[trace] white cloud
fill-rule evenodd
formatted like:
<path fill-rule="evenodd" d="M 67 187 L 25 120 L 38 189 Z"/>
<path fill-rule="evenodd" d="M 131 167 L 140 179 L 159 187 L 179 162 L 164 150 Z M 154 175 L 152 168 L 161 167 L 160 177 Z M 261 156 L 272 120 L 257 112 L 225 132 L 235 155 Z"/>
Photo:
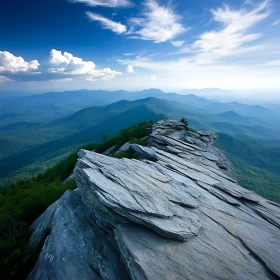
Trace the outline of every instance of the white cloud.
<path fill-rule="evenodd" d="M 63 53 L 54 49 L 53 49 L 50 54 L 50 63 L 53 67 L 49 69 L 50 72 L 55 73 L 68 73 L 72 75 L 83 75 L 96 71 L 96 67 L 94 63 L 91 61 L 83 61 L 81 58 L 75 57 L 70 53 L 66 52 Z"/>
<path fill-rule="evenodd" d="M 160 6 L 157 1 L 153 0 L 147 0 L 144 4 L 144 11 L 141 17 L 136 17 L 129 20 L 131 27 L 128 34 L 132 35 L 131 38 L 135 38 L 145 40 L 151 40 L 157 43 L 165 42 L 173 39 L 180 34 L 187 30 L 180 22 L 180 16 L 175 13 L 170 7 Z"/>
<path fill-rule="evenodd" d="M 38 61 L 36 60 L 32 60 L 34 61 L 27 62 L 21 57 L 17 57 L 12 54 L 12 53 L 5 51 L 0 51 L 0 73 L 3 72 L 12 73 L 14 74 L 22 72 L 31 72 L 35 70 L 37 70 L 40 65 Z"/>
<path fill-rule="evenodd" d="M 126 32 L 127 28 L 126 26 L 120 23 L 113 21 L 102 16 L 91 12 L 86 12 L 86 13 L 88 17 L 91 21 L 97 21 L 101 24 L 104 29 L 108 29 L 118 34 L 121 34 Z"/>
<path fill-rule="evenodd" d="M 152 75 L 150 78 L 151 81 L 155 81 L 157 78 L 157 76 L 156 75 Z"/>
<path fill-rule="evenodd" d="M 273 26 L 280 24 L 280 20 L 277 20 L 273 22 L 272 25 Z"/>
<path fill-rule="evenodd" d="M 127 65 L 126 69 L 127 73 L 134 73 L 134 69 L 133 65 Z"/>
<path fill-rule="evenodd" d="M 131 5 L 129 0 L 70 0 L 71 2 L 78 3 L 83 3 L 89 6 L 96 7 L 96 6 L 100 6 L 112 8 L 119 7 L 126 7 Z"/>
<path fill-rule="evenodd" d="M 122 74 L 107 67 L 103 69 L 97 69 L 95 64 L 91 61 L 83 61 L 81 58 L 75 57 L 70 53 L 66 52 L 63 53 L 54 49 L 50 52 L 50 59 L 49 64 L 50 62 L 51 67 L 48 71 L 54 74 L 59 74 L 73 76 L 85 76 L 86 80 L 91 81 L 102 78 L 106 80 L 114 78 L 116 76 Z"/>
<path fill-rule="evenodd" d="M 173 46 L 178 47 L 182 47 L 183 46 L 185 42 L 183 41 L 173 41 L 171 42 Z"/>
<path fill-rule="evenodd" d="M 268 10 L 268 1 L 264 1 L 256 5 L 250 10 L 244 9 L 236 10 L 230 9 L 230 7 L 225 5 L 224 7 L 212 10 L 213 20 L 222 25 L 221 29 L 217 31 L 209 31 L 200 35 L 198 40 L 194 44 L 183 49 L 182 52 L 190 53 L 195 52 L 198 54 L 193 58 L 197 62 L 195 63 L 204 64 L 212 63 L 226 57 L 255 50 L 261 46 L 257 45 L 252 45 L 248 46 L 248 43 L 251 43 L 261 37 L 262 33 L 249 33 L 249 29 L 269 16 L 270 12 Z"/>

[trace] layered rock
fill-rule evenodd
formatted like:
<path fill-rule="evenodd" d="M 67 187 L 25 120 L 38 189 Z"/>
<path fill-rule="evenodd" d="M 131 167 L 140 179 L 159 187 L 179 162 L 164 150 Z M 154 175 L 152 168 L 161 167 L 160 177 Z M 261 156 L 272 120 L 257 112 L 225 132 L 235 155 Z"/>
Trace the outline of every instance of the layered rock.
<path fill-rule="evenodd" d="M 38 261 L 28 279 L 193 279 L 278 279 L 280 275 L 280 206 L 265 199 L 239 186 L 229 163 L 221 151 L 214 146 L 216 135 L 207 131 L 190 132 L 186 131 L 184 124 L 173 121 L 161 121 L 153 126 L 149 148 L 134 144 L 130 145 L 139 155 L 140 160 L 117 159 L 84 150 L 80 150 L 75 172 L 78 190 L 74 191 L 67 191 L 61 199 L 47 209 L 45 213 L 34 223 L 31 244 L 36 245 L 44 240 L 44 245 Z"/>

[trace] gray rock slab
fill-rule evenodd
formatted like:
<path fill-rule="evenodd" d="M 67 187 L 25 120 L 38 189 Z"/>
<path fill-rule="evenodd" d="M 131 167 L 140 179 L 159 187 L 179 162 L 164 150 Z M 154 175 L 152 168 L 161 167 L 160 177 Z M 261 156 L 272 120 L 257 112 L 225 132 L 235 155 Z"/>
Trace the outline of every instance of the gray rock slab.
<path fill-rule="evenodd" d="M 56 209 L 52 224 L 52 228 L 50 233 L 45 240 L 39 259 L 35 267 L 27 279 L 45 280 L 49 279 L 56 280 L 76 280 L 107 279 L 130 279 L 125 266 L 119 258 L 119 254 L 115 250 L 114 246 L 106 239 L 111 237 L 103 230 L 95 224 L 95 220 L 90 211 L 83 203 L 81 199 L 81 195 L 79 191 L 67 191 L 55 206 Z M 37 221 L 37 225 L 40 221 L 43 227 L 44 220 Z"/>

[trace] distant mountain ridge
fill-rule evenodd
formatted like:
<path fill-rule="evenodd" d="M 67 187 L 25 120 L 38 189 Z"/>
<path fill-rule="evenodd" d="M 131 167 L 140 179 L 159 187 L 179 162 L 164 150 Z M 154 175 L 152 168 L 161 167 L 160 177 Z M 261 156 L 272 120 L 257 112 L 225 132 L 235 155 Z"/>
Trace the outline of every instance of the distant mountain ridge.
<path fill-rule="evenodd" d="M 97 124 L 80 130 L 65 137 L 36 146 L 34 148 L 0 159 L 0 179 L 11 174 L 28 165 L 32 164 L 37 161 L 50 159 L 62 154 L 66 151 L 71 151 L 84 144 L 91 142 L 101 142 L 103 134 L 110 138 L 112 136 L 121 130 L 138 123 L 148 120 L 157 121 L 167 116 L 161 114 L 157 114 L 150 109 L 146 104 L 142 104 L 118 114 L 111 116 Z"/>
<path fill-rule="evenodd" d="M 84 108 L 68 116 L 56 119 L 49 122 L 25 122 L 23 121 L 7 125 L 0 128 L 0 148 L 2 151 L 0 158 L 14 154 L 48 142 L 57 141 L 90 127 L 94 127 L 127 111 L 135 109 L 139 106 L 143 105 L 156 115 L 166 116 L 166 118 L 179 119 L 183 116 L 187 118 L 191 126 L 197 129 L 210 129 L 216 132 L 226 133 L 230 135 L 244 135 L 258 139 L 267 140 L 275 140 L 280 139 L 280 129 L 277 129 L 277 121 L 273 121 L 262 118 L 241 115 L 234 111 L 227 111 L 217 114 L 208 113 L 204 106 L 211 107 L 211 101 L 193 95 L 181 96 L 174 94 L 169 95 L 174 99 L 181 99 L 185 101 L 176 101 L 151 97 L 131 101 L 127 100 L 123 100 L 103 106 L 96 106 Z M 157 89 L 153 95 L 162 94 Z M 147 95 L 147 91 L 143 91 L 143 95 Z M 195 106 L 192 104 L 199 104 L 200 108 Z M 247 105 L 242 104 L 242 108 Z M 232 102 L 229 106 L 232 107 Z M 143 121 L 148 119 L 142 119 Z"/>
<path fill-rule="evenodd" d="M 122 90 L 115 91 L 93 90 L 70 91 L 62 92 L 51 92 L 39 95 L 27 96 L 22 97 L 11 100 L 0 100 L 0 127 L 14 122 L 33 121 L 43 122 L 50 121 L 57 118 L 65 117 L 85 108 L 93 106 L 103 106 L 123 100 L 131 101 L 151 97 L 172 101 L 176 101 L 187 105 L 197 111 L 203 109 L 205 113 L 217 114 L 229 111 L 234 111 L 242 115 L 257 117 L 261 115 L 267 118 L 280 117 L 280 113 L 277 106 L 266 107 L 258 105 L 252 106 L 236 102 L 224 103 L 190 94 L 185 95 L 173 93 L 166 93 L 158 89 L 150 89 L 142 91 L 130 92 Z"/>
<path fill-rule="evenodd" d="M 48 93 L 38 96 L 32 96 L 24 97 L 11 101 L 0 102 L 0 110 L 2 109 L 0 117 L 0 160 L 7 158 L 13 162 L 19 161 L 19 156 L 24 162 L 25 157 L 29 157 L 33 150 L 40 147 L 45 151 L 44 156 L 35 157 L 35 161 L 41 159 L 50 158 L 63 153 L 50 149 L 50 145 L 59 146 L 62 150 L 64 140 L 64 152 L 86 142 L 98 141 L 103 134 L 107 134 L 106 129 L 112 132 L 107 122 L 112 122 L 130 110 L 130 125 L 140 121 L 149 121 L 148 116 L 156 120 L 158 115 L 162 118 L 179 119 L 184 116 L 192 127 L 196 129 L 209 129 L 217 132 L 226 133 L 233 136 L 245 136 L 257 139 L 264 144 L 278 145 L 278 139 L 280 139 L 280 114 L 278 118 L 277 110 L 267 108 L 259 105 L 253 106 L 236 102 L 222 103 L 197 96 L 193 94 L 183 95 L 172 93 L 165 93 L 157 88 L 137 92 L 117 91 L 79 91 L 59 93 Z M 83 141 L 76 141 L 76 136 L 84 139 L 82 133 L 90 136 Z M 116 123 L 116 132 L 123 127 Z M 3 162 L 3 170 L 7 168 Z M 25 167 L 21 163 L 19 168 Z M 18 168 L 13 168 L 12 172 L 17 170 Z M 99 138 L 95 138 L 99 132 Z M 91 134 L 87 131 L 92 129 Z M 123 120 L 124 124 L 129 122 Z M 140 105 L 141 110 L 137 111 Z"/>

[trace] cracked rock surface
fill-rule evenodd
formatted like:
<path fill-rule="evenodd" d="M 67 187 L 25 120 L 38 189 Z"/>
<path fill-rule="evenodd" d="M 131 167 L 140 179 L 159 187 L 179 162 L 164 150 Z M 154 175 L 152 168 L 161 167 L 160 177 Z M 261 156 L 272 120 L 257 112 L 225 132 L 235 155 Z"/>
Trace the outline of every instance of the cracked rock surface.
<path fill-rule="evenodd" d="M 34 246 L 45 242 L 37 263 L 28 278 L 32 279 L 171 279 L 280 279 L 280 206 L 265 199 L 239 186 L 236 180 L 230 164 L 222 152 L 215 147 L 216 135 L 209 131 L 187 132 L 183 123 L 168 120 L 159 122 L 153 126 L 149 148 L 134 144 L 129 145 L 139 154 L 141 160 L 117 159 L 84 150 L 79 151 L 79 158 L 74 172 L 78 188 L 74 191 L 67 191 L 62 198 L 48 208 L 32 225 L 33 234 L 30 243 Z"/>

